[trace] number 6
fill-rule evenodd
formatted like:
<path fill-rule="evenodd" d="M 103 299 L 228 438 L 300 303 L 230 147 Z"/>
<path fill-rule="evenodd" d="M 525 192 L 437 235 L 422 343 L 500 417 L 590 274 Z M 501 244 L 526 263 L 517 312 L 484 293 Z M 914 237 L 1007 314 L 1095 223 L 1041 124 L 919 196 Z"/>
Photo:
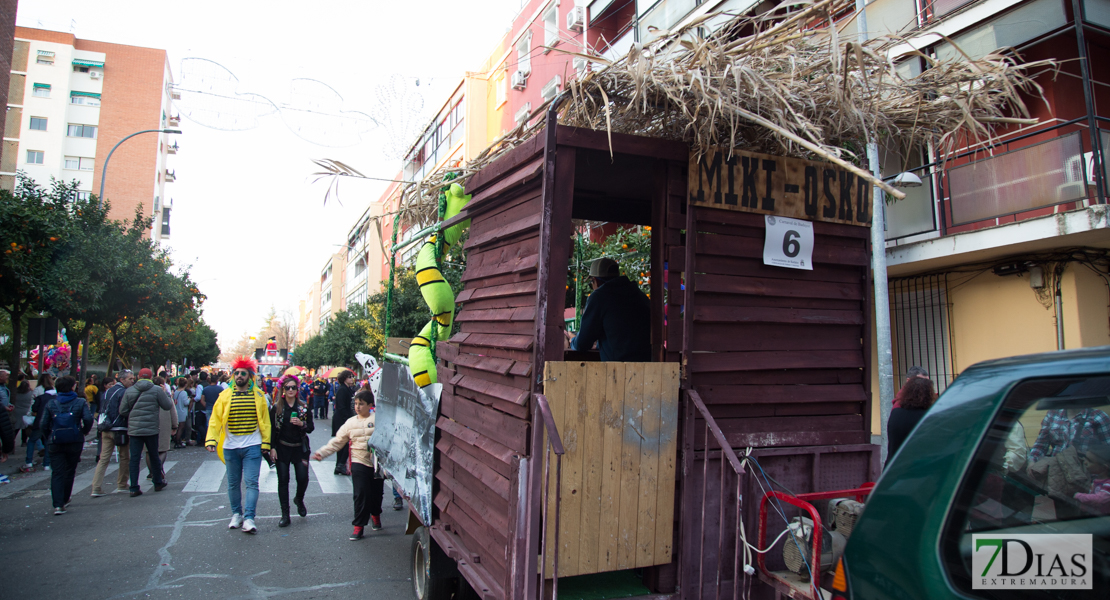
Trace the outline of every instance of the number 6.
<path fill-rule="evenodd" d="M 797 241 L 800 236 L 799 232 L 794 230 L 787 230 L 784 236 L 783 243 L 783 251 L 786 256 L 792 258 L 796 257 L 800 251 L 800 243 Z"/>

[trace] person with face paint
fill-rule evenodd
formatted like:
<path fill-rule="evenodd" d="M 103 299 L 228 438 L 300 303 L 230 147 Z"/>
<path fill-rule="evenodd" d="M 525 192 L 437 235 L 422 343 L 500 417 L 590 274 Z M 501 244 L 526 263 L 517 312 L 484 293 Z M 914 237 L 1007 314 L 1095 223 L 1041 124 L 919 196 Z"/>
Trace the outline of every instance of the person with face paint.
<path fill-rule="evenodd" d="M 255 513 L 259 492 L 258 483 L 263 451 L 269 453 L 271 441 L 271 424 L 268 399 L 254 380 L 257 363 L 248 357 L 237 357 L 232 364 L 234 385 L 220 393 L 213 408 L 206 438 L 206 447 L 209 452 L 216 452 L 226 465 L 229 501 L 233 513 L 228 529 L 242 528 L 243 533 L 256 533 Z M 246 480 L 246 499 L 242 498 L 241 483 Z"/>

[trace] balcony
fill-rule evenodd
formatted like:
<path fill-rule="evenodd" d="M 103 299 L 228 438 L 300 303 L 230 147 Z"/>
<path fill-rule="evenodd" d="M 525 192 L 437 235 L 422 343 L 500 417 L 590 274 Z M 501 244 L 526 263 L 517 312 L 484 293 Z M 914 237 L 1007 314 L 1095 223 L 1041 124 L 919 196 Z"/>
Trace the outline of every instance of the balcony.
<path fill-rule="evenodd" d="M 176 141 L 173 145 L 166 146 L 166 150 L 167 154 L 177 154 L 179 147 Z"/>
<path fill-rule="evenodd" d="M 180 127 L 180 115 L 170 115 L 167 120 L 169 127 Z"/>
<path fill-rule="evenodd" d="M 175 182 L 176 178 L 175 171 L 167 169 L 165 173 L 165 180 L 167 183 L 171 182 Z"/>

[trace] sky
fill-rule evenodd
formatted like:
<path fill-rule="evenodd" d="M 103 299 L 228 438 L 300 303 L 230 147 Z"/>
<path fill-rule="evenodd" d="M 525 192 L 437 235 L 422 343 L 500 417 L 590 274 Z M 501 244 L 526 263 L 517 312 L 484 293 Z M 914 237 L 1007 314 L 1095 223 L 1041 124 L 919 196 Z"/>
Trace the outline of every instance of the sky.
<path fill-rule="evenodd" d="M 70 32 L 82 39 L 166 49 L 175 79 L 181 80 L 181 59 L 202 58 L 219 63 L 237 76 L 241 90 L 257 93 L 279 102 L 288 97 L 292 79 L 311 78 L 327 84 L 342 95 L 345 109 L 375 114 L 381 89 L 393 80 L 423 98 L 422 123 L 440 108 L 466 71 L 478 71 L 521 7 L 521 0 L 408 0 L 404 2 L 323 0 L 312 2 L 238 0 L 173 2 L 153 0 L 20 0 L 16 19 L 19 26 Z M 294 314 L 330 255 L 346 244 L 346 233 L 370 202 L 377 200 L 389 183 L 346 179 L 340 184 L 338 199 L 324 202 L 327 182 L 315 182 L 313 159 L 338 159 L 370 177 L 394 178 L 402 163 L 386 151 L 389 138 L 385 125 L 371 130 L 352 146 L 337 148 L 314 145 L 295 135 L 278 116 L 269 116 L 248 131 L 221 131 L 182 118 L 179 154 L 168 157 L 168 168 L 176 171 L 177 181 L 166 185 L 166 198 L 172 200 L 170 251 L 177 266 L 187 267 L 207 299 L 203 307 L 205 321 L 218 332 L 221 345 L 229 347 L 245 332 L 261 329 L 270 308 Z"/>

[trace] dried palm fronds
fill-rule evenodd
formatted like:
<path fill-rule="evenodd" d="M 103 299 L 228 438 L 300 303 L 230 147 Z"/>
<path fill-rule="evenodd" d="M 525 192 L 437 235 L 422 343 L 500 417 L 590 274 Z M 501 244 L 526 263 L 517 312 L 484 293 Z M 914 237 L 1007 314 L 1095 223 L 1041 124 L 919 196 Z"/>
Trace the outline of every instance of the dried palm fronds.
<path fill-rule="evenodd" d="M 894 149 L 932 143 L 942 157 L 949 155 L 955 148 L 991 139 L 998 124 L 1033 124 L 1019 93 L 1041 94 L 1029 71 L 1053 64 L 1049 61 L 1019 64 L 1010 56 L 990 55 L 980 59 L 939 62 L 925 56 L 930 68 L 908 80 L 899 75 L 888 55 L 895 46 L 908 41 L 896 36 L 879 36 L 864 42 L 842 39 L 831 16 L 852 11 L 854 0 L 823 0 L 786 3 L 758 16 L 737 15 L 710 37 L 696 36 L 697 28 L 718 14 L 707 15 L 678 30 L 662 33 L 650 44 L 633 46 L 627 55 L 611 62 L 592 55 L 586 58 L 604 67 L 566 85 L 567 100 L 560 108 L 560 123 L 590 129 L 686 141 L 697 157 L 714 146 L 836 162 L 901 198 L 904 194 L 876 180 L 865 167 L 867 142 Z M 437 199 L 446 172 L 457 172 L 459 183 L 537 133 L 544 125 L 541 118 L 534 126 L 515 128 L 465 165 L 445 167 L 403 190 L 401 206 L 407 224 L 422 225 L 436 221 Z M 544 113 L 546 104 L 533 111 L 533 116 Z"/>

